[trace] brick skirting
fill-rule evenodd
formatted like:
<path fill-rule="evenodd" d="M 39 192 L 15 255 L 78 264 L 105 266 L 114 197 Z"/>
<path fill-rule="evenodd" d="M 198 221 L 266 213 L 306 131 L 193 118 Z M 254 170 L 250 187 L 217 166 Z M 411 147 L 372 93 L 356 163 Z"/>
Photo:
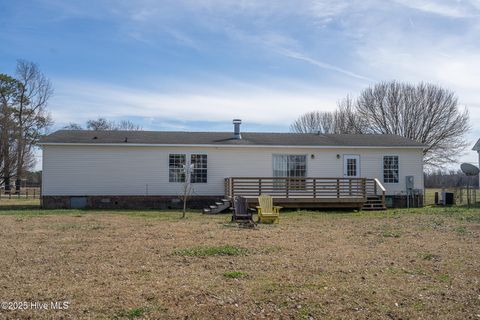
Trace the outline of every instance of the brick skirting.
<path fill-rule="evenodd" d="M 47 209 L 66 209 L 74 207 L 94 208 L 103 209 L 113 209 L 117 208 L 122 209 L 180 209 L 184 206 L 182 200 L 177 196 L 42 196 L 42 208 Z M 213 204 L 217 201 L 221 200 L 224 196 L 194 196 L 189 198 L 187 205 L 189 209 L 201 209 Z"/>

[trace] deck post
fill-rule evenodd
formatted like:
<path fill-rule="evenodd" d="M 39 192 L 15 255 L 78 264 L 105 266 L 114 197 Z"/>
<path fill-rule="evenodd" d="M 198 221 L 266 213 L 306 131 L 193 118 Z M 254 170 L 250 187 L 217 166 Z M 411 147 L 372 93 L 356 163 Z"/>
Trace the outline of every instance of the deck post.
<path fill-rule="evenodd" d="M 259 185 L 258 190 L 258 195 L 259 197 L 262 193 L 262 178 L 259 178 L 258 181 L 258 187 Z"/>
<path fill-rule="evenodd" d="M 285 182 L 286 181 L 285 187 L 286 191 L 286 197 L 288 200 L 289 196 L 289 188 L 291 184 L 291 181 L 289 179 L 291 178 L 286 178 Z"/>
<path fill-rule="evenodd" d="M 337 198 L 340 198 L 340 179 L 337 179 Z"/>
<path fill-rule="evenodd" d="M 365 198 L 365 200 L 367 196 L 366 187 L 366 179 L 364 178 L 362 178 L 362 188 L 363 198 Z"/>
<path fill-rule="evenodd" d="M 316 186 L 317 188 L 316 184 L 316 180 L 314 177 L 313 182 L 313 195 L 315 199 L 317 195 Z"/>
<path fill-rule="evenodd" d="M 231 176 L 229 179 L 230 183 L 229 182 L 230 186 L 230 196 L 233 200 L 234 196 L 234 180 Z"/>

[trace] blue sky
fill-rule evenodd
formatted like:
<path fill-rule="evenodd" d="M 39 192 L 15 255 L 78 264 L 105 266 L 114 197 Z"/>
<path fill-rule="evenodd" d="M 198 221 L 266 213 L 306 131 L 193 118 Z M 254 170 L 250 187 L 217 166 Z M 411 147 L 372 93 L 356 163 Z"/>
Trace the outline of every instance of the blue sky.
<path fill-rule="evenodd" d="M 0 73 L 12 73 L 18 58 L 36 62 L 53 83 L 56 92 L 49 105 L 57 129 L 70 122 L 80 122 L 101 116 L 114 120 L 130 119 L 151 130 L 231 130 L 231 118 L 244 119 L 243 131 L 287 131 L 290 124 L 299 114 L 313 110 L 333 110 L 338 100 L 348 95 L 355 96 L 362 89 L 380 80 L 426 81 L 441 85 L 457 92 L 461 105 L 470 111 L 473 129 L 468 138 L 472 145 L 480 135 L 480 47 L 480 0 L 451 1 L 415 0 L 361 0 L 357 1 L 311 0 L 288 1 L 212 0 L 62 1 L 58 0 L 20 1 L 0 0 Z M 475 154 L 469 151 L 461 160 L 476 162 Z"/>

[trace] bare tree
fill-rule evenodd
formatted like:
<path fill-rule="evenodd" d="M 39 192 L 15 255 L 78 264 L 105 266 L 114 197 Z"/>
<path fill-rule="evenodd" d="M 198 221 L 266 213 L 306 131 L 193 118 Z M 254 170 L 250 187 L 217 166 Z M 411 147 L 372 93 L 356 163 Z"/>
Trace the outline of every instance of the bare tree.
<path fill-rule="evenodd" d="M 44 129 L 48 128 L 52 123 L 50 116 L 46 111 L 46 107 L 49 99 L 53 93 L 53 89 L 49 81 L 40 71 L 36 64 L 22 60 L 17 61 L 16 76 L 17 79 L 20 83 L 20 91 L 19 100 L 14 109 L 14 118 L 16 122 L 17 130 L 17 158 L 16 187 L 17 193 L 20 189 L 20 184 L 24 171 L 26 162 L 25 161 L 26 155 L 32 152 L 32 148 L 38 141 Z"/>
<path fill-rule="evenodd" d="M 142 127 L 134 123 L 129 120 L 123 120 L 119 122 L 111 121 L 101 117 L 97 119 L 88 120 L 86 123 L 86 130 L 101 131 L 113 131 L 117 130 L 132 131 L 141 131 Z M 84 130 L 81 124 L 74 123 L 70 123 L 63 129 L 72 130 Z"/>
<path fill-rule="evenodd" d="M 295 120 L 290 127 L 290 131 L 298 133 L 310 133 L 335 134 L 362 133 L 363 128 L 361 120 L 353 110 L 353 100 L 348 97 L 347 98 L 339 102 L 337 110 L 330 112 L 322 112 L 316 111 L 305 113 Z"/>
<path fill-rule="evenodd" d="M 63 127 L 63 129 L 70 130 L 83 130 L 82 126 L 79 124 L 71 122 L 67 125 Z"/>
<path fill-rule="evenodd" d="M 362 91 L 359 97 L 354 100 L 349 97 L 339 102 L 337 110 L 332 113 L 312 112 L 300 116 L 291 126 L 291 132 L 313 132 L 346 134 L 350 133 L 359 134 L 396 134 L 420 142 L 426 145 L 424 152 L 424 162 L 427 167 L 441 167 L 448 163 L 454 162 L 467 145 L 463 135 L 470 130 L 468 110 L 460 110 L 458 106 L 458 99 L 453 92 L 435 85 L 424 83 L 414 85 L 393 81 L 377 84 Z"/>
<path fill-rule="evenodd" d="M 142 129 L 143 128 L 139 125 L 135 124 L 132 122 L 128 120 L 122 120 L 116 124 L 116 130 L 136 131 L 141 131 Z"/>
<path fill-rule="evenodd" d="M 383 82 L 364 90 L 360 95 L 355 106 L 355 112 L 364 122 L 366 133 L 395 134 L 423 143 L 427 146 L 424 151 L 424 161 L 427 166 L 440 167 L 455 160 L 467 146 L 464 136 L 469 130 L 469 115 L 467 110 L 459 110 L 457 97 L 453 92 L 431 84 L 422 83 L 414 85 L 392 81 L 390 82 Z"/>
<path fill-rule="evenodd" d="M 88 130 L 99 131 L 104 131 L 115 130 L 116 126 L 115 122 L 111 121 L 106 120 L 108 119 L 103 118 L 99 118 L 95 120 L 88 120 L 86 124 L 86 126 Z"/>
<path fill-rule="evenodd" d="M 355 101 L 348 96 L 337 104 L 337 109 L 334 113 L 334 118 L 335 128 L 333 133 L 340 134 L 361 134 L 366 132 L 365 123 L 358 113 L 355 112 Z"/>
<path fill-rule="evenodd" d="M 298 119 L 294 121 L 290 127 L 290 131 L 298 133 L 320 133 L 327 134 L 334 133 L 334 112 L 325 112 L 313 111 L 301 115 Z"/>

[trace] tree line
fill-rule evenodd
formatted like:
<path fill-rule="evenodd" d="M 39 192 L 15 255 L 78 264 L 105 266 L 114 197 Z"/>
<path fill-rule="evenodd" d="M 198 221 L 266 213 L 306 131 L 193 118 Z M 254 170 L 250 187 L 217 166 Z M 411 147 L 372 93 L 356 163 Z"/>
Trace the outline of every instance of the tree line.
<path fill-rule="evenodd" d="M 466 187 L 467 185 L 471 187 L 478 188 L 479 186 L 479 181 L 478 176 L 467 176 L 460 170 L 455 171 L 455 170 L 446 171 L 440 170 L 434 170 L 436 171 L 431 171 L 424 174 L 424 183 L 426 188 L 449 188 Z"/>
<path fill-rule="evenodd" d="M 307 133 L 336 134 L 393 134 L 402 136 L 425 144 L 424 155 L 424 162 L 428 168 L 441 167 L 456 160 L 466 148 L 465 134 L 470 130 L 468 110 L 460 110 L 457 97 L 454 92 L 435 85 L 422 82 L 416 85 L 394 81 L 389 82 L 381 82 L 362 91 L 356 100 L 348 96 L 339 102 L 336 110 L 332 112 L 316 111 L 303 114 L 293 122 L 290 128 L 292 132 Z"/>

